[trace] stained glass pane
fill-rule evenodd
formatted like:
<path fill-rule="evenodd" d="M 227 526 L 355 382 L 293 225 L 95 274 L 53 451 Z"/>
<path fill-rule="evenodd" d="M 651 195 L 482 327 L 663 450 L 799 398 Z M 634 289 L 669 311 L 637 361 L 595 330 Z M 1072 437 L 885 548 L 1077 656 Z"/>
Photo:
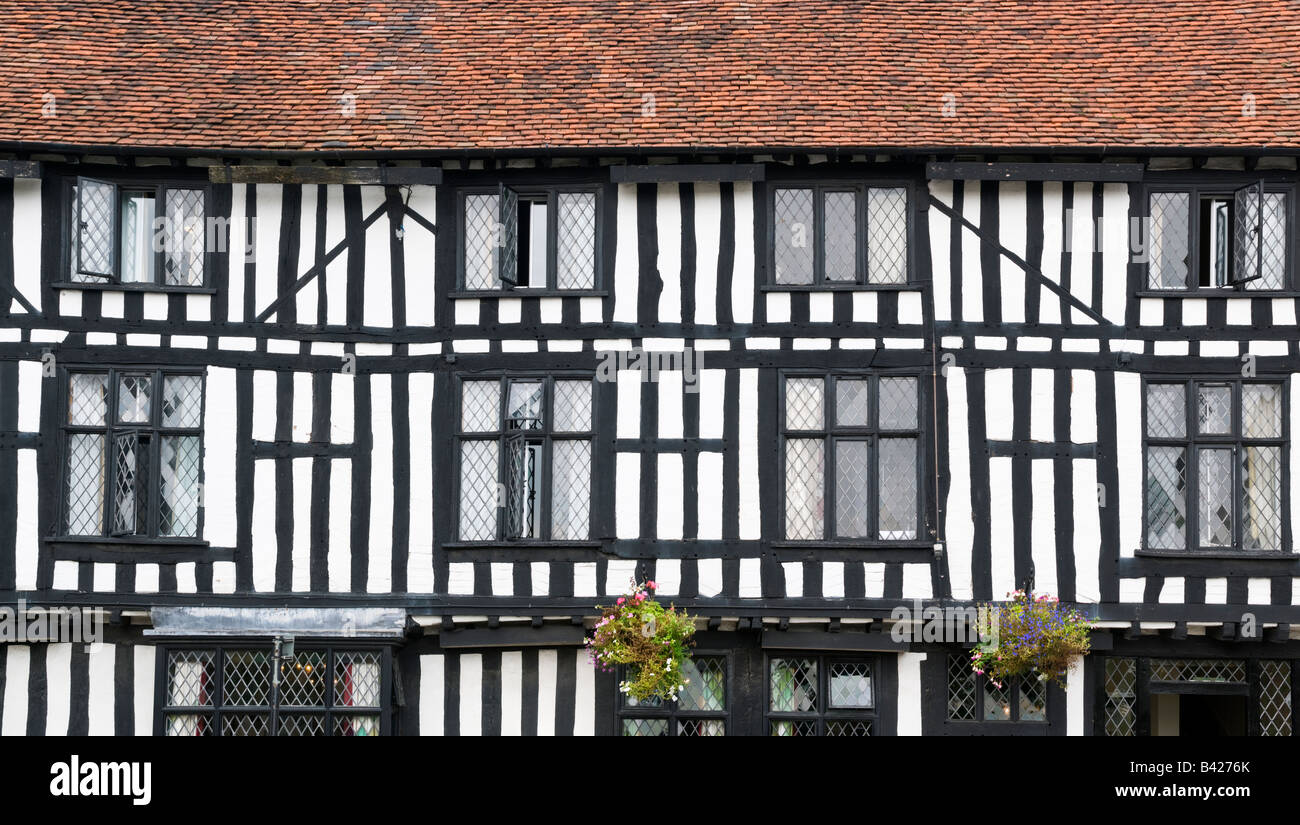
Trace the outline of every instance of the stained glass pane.
<path fill-rule="evenodd" d="M 779 284 L 811 284 L 813 280 L 813 193 L 811 189 L 778 188 L 774 194 L 774 223 L 773 232 L 774 246 L 775 282 Z"/>
<path fill-rule="evenodd" d="M 1185 384 L 1148 384 L 1147 389 L 1147 435 L 1154 438 L 1183 438 L 1186 434 L 1186 409 L 1185 404 L 1186 388 Z"/>
<path fill-rule="evenodd" d="M 792 439 L 786 441 L 785 472 L 786 476 L 785 493 L 785 508 L 786 538 L 792 540 L 820 539 L 824 537 L 824 484 L 825 480 L 824 443 L 821 439 Z"/>

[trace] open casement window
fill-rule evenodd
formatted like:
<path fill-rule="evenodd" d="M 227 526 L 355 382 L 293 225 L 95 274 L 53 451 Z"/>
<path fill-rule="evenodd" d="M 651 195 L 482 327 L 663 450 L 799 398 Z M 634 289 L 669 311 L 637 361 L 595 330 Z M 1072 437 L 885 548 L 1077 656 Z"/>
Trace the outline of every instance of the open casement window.
<path fill-rule="evenodd" d="M 168 736 L 372 736 L 387 733 L 391 662 L 387 650 L 330 648 L 298 649 L 293 657 L 279 662 L 279 683 L 273 678 L 275 666 L 271 648 L 249 646 L 245 648 L 166 649 L 160 732 Z"/>
<path fill-rule="evenodd" d="M 101 371 L 73 371 L 68 375 L 64 451 L 63 536 L 175 539 L 195 539 L 200 535 L 203 386 L 202 375 L 131 369 Z"/>
<path fill-rule="evenodd" d="M 1225 551 L 1283 552 L 1289 535 L 1285 509 L 1288 455 L 1286 385 L 1284 381 L 1214 379 L 1152 379 L 1145 384 L 1144 424 L 1145 454 L 1145 550 L 1158 552 Z"/>
<path fill-rule="evenodd" d="M 919 382 L 915 376 L 836 374 L 828 376 L 787 375 L 784 380 L 783 452 L 784 470 L 784 539 L 795 541 L 840 540 L 884 542 L 918 540 L 920 524 L 920 464 L 923 451 L 920 435 Z"/>
<path fill-rule="evenodd" d="M 682 669 L 688 682 L 675 702 L 656 698 L 640 701 L 622 693 L 617 696 L 619 734 L 625 736 L 725 736 L 727 732 L 729 679 L 727 657 L 701 654 L 694 656 Z"/>
<path fill-rule="evenodd" d="M 770 204 L 772 232 L 772 282 L 776 285 L 833 287 L 860 284 L 905 284 L 909 279 L 908 230 L 908 192 L 904 186 L 820 185 L 782 185 L 773 187 Z"/>
<path fill-rule="evenodd" d="M 767 723 L 769 736 L 871 736 L 877 716 L 875 689 L 876 661 L 872 659 L 796 654 L 777 654 L 768 659 Z"/>
<path fill-rule="evenodd" d="M 1152 290 L 1199 290 L 1232 289 L 1277 291 L 1291 288 L 1289 233 L 1292 193 L 1287 188 L 1271 187 L 1261 180 L 1236 189 L 1201 186 L 1173 187 L 1149 191 L 1148 288 Z"/>
<path fill-rule="evenodd" d="M 597 195 L 595 191 L 559 189 L 516 189 L 500 184 L 494 193 L 470 192 L 463 196 L 462 285 L 468 291 L 519 290 L 588 290 L 596 288 L 597 250 Z"/>
<path fill-rule="evenodd" d="M 71 190 L 71 229 L 69 236 L 72 281 L 79 283 L 111 283 L 179 287 L 204 287 L 207 257 L 205 189 L 151 184 L 119 184 L 84 177 L 77 179 Z"/>
<path fill-rule="evenodd" d="M 954 722 L 1046 722 L 1047 683 L 1036 679 L 1017 679 L 997 685 L 984 675 L 973 673 L 968 655 L 948 655 L 947 719 Z"/>
<path fill-rule="evenodd" d="M 592 380 L 588 378 L 513 377 L 486 380 L 468 379 L 461 381 L 461 414 L 458 529 L 460 541 L 523 540 L 587 540 L 590 535 L 592 444 Z"/>

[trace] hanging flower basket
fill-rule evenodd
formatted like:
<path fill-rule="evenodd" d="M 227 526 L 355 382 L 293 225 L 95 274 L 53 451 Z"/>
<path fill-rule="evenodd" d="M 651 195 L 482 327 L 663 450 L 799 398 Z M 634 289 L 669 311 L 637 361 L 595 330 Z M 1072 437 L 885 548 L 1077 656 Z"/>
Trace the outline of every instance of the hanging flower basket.
<path fill-rule="evenodd" d="M 643 584 L 635 584 L 631 593 L 618 599 L 614 606 L 603 607 L 593 635 L 585 640 L 592 663 L 603 671 L 611 671 L 618 665 L 626 665 L 628 678 L 620 683 L 620 690 L 640 701 L 656 698 L 668 701 L 675 700 L 686 683 L 683 668 L 689 660 L 695 631 L 694 620 L 671 605 L 667 609 L 652 597 L 657 583 L 650 581 Z"/>
<path fill-rule="evenodd" d="M 1074 609 L 1062 605 L 1056 597 L 1016 591 L 1007 604 L 992 605 L 995 625 L 989 629 L 989 634 L 972 653 L 971 664 L 976 674 L 983 674 L 998 687 L 1011 678 L 1035 678 L 1056 683 L 1064 689 L 1068 672 L 1075 658 L 1089 652 L 1089 635 L 1094 623 Z"/>

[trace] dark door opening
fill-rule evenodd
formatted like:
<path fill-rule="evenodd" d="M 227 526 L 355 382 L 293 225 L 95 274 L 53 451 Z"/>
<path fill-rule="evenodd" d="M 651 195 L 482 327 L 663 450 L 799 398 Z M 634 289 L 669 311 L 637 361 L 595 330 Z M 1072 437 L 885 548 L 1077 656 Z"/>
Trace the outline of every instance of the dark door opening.
<path fill-rule="evenodd" d="M 1211 695 L 1183 694 L 1178 697 L 1179 736 L 1246 736 L 1247 720 L 1248 697 L 1236 695 Z"/>

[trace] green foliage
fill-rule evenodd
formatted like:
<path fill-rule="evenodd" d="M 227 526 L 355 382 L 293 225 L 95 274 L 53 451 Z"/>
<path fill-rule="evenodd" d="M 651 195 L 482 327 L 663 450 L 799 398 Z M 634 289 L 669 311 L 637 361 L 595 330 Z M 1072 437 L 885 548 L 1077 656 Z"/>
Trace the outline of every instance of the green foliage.
<path fill-rule="evenodd" d="M 602 614 L 591 637 L 586 642 L 592 664 L 607 672 L 619 665 L 627 666 L 628 679 L 620 683 L 620 690 L 641 702 L 656 697 L 666 701 L 674 701 L 686 683 L 682 668 L 689 661 L 695 628 L 693 618 L 676 610 L 674 606 L 664 607 L 651 596 L 657 585 L 652 581 L 636 585 L 628 596 L 620 597 L 613 607 L 601 607 Z"/>
<path fill-rule="evenodd" d="M 992 633 L 972 652 L 971 663 L 975 673 L 984 674 L 999 687 L 1008 680 L 1016 677 L 1045 679 L 1064 687 L 1073 658 L 1089 653 L 1089 636 L 1094 624 L 1076 610 L 1062 605 L 1055 597 L 1047 595 L 1035 596 L 1024 591 L 1015 591 L 1009 604 L 995 605 L 996 623 Z"/>

